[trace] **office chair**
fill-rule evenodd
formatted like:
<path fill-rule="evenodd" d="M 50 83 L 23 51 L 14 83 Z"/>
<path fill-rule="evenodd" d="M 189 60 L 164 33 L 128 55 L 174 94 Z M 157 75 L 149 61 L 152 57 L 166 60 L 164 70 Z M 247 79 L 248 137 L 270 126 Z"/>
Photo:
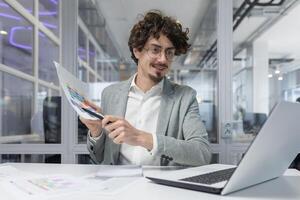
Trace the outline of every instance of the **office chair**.
<path fill-rule="evenodd" d="M 43 102 L 43 119 L 44 127 L 45 143 L 61 143 L 61 97 L 59 96 L 53 96 L 51 97 L 46 97 Z"/>

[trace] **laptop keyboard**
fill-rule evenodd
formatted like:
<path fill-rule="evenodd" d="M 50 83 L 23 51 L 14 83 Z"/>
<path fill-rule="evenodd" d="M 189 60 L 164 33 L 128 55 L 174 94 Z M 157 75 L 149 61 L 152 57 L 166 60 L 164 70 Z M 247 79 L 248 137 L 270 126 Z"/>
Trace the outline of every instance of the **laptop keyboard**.
<path fill-rule="evenodd" d="M 221 170 L 209 173 L 199 175 L 186 178 L 179 180 L 190 182 L 205 184 L 212 184 L 224 181 L 229 180 L 229 179 L 235 170 L 237 168 L 228 168 L 230 169 Z"/>

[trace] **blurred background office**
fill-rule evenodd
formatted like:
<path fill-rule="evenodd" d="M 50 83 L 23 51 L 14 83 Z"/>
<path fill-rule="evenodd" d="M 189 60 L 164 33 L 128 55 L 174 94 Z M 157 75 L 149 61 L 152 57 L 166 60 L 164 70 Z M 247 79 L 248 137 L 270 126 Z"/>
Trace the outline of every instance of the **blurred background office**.
<path fill-rule="evenodd" d="M 93 101 L 100 103 L 100 88 L 110 83 L 125 80 L 135 72 L 136 66 L 131 59 L 127 44 L 130 29 L 139 18 L 138 14 L 142 14 L 151 9 L 160 9 L 166 14 L 177 18 L 183 26 L 190 28 L 190 41 L 192 46 L 188 54 L 177 58 L 173 64 L 168 78 L 177 83 L 189 85 L 196 90 L 202 119 L 207 129 L 214 154 L 212 163 L 221 163 L 236 164 L 240 159 L 278 101 L 285 100 L 294 102 L 300 95 L 300 25 L 298 21 L 300 13 L 300 1 L 294 0 L 190 0 L 184 3 L 180 0 L 165 1 L 160 0 L 0 0 L 0 163 L 9 162 L 82 163 L 90 163 L 88 152 L 86 148 L 86 130 L 60 91 L 57 75 L 52 60 L 60 62 L 67 70 L 83 81 L 98 89 L 94 91 Z"/>

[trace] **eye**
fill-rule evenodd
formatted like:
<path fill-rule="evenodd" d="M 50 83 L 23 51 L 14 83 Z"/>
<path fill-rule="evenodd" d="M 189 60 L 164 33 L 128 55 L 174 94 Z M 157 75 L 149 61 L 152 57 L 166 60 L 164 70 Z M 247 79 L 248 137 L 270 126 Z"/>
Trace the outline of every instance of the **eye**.
<path fill-rule="evenodd" d="M 166 53 L 167 57 L 171 58 L 174 57 L 175 53 L 176 52 L 172 50 L 168 50 Z"/>
<path fill-rule="evenodd" d="M 161 52 L 161 48 L 157 47 L 152 47 L 151 50 L 152 53 L 155 54 L 159 54 Z"/>

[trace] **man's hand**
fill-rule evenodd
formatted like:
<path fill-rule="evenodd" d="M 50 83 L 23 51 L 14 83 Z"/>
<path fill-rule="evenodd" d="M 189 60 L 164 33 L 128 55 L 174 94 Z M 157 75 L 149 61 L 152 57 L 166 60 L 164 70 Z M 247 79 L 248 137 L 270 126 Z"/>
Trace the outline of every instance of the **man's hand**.
<path fill-rule="evenodd" d="M 93 120 L 87 119 L 80 117 L 81 122 L 85 124 L 90 131 L 92 137 L 96 137 L 100 136 L 100 135 L 102 131 L 102 121 L 100 120 Z"/>
<path fill-rule="evenodd" d="M 152 150 L 153 146 L 153 141 L 152 134 L 139 130 L 133 127 L 129 122 L 122 118 L 116 117 L 117 116 L 106 115 L 102 121 L 102 127 L 106 129 L 109 133 L 108 132 L 108 137 L 112 139 L 114 143 L 118 144 L 125 143 L 134 146 L 141 146 L 149 150 Z"/>
<path fill-rule="evenodd" d="M 80 117 L 81 122 L 85 124 L 90 131 L 92 137 L 96 137 L 100 136 L 100 135 L 102 131 L 102 121 L 100 120 L 91 120 Z M 101 108 L 96 105 L 93 103 L 89 101 L 85 101 L 85 105 L 86 104 L 90 106 L 96 110 L 97 112 L 101 113 Z"/>

